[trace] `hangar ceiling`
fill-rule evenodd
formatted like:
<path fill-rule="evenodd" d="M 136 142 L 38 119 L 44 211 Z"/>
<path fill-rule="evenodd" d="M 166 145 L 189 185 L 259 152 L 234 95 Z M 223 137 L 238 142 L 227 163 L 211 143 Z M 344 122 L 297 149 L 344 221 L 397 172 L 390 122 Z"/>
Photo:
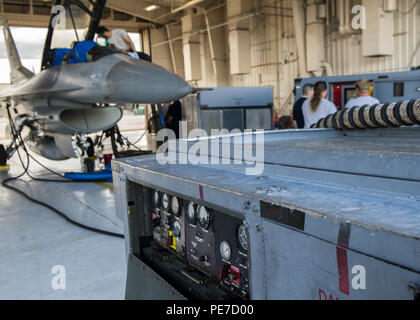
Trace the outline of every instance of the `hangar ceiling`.
<path fill-rule="evenodd" d="M 193 6 L 205 6 L 219 1 L 211 0 L 112 0 L 108 0 L 102 23 L 110 28 L 115 28 L 122 27 L 131 32 L 135 32 L 153 25 L 163 25 L 169 22 L 179 19 L 183 11 L 188 9 Z M 14 26 L 31 27 L 46 27 L 49 22 L 49 18 L 51 11 L 51 7 L 54 2 L 53 0 L 0 0 L 0 14 L 7 17 L 10 25 Z"/>

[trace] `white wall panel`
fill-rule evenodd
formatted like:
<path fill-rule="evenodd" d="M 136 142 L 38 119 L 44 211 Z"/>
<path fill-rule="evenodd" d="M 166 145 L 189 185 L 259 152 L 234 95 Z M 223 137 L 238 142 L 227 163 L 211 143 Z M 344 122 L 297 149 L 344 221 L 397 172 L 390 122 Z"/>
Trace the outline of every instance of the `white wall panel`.
<path fill-rule="evenodd" d="M 362 37 L 360 34 L 347 36 L 341 36 L 336 33 L 331 34 L 328 38 L 327 54 L 328 60 L 333 67 L 334 75 L 355 74 L 377 72 L 403 71 L 410 69 L 409 61 L 420 39 L 420 6 L 418 5 L 416 9 L 407 14 L 402 14 L 412 9 L 416 0 L 397 0 L 398 12 L 393 13 L 394 19 L 394 32 L 393 36 L 394 46 L 394 53 L 392 56 L 371 58 L 372 57 L 363 57 L 362 46 Z M 415 56 L 414 66 L 420 65 L 420 50 Z"/>
<path fill-rule="evenodd" d="M 229 34 L 227 25 L 219 28 L 218 37 L 223 36 L 226 46 L 226 81 L 229 86 L 274 86 L 276 99 L 275 104 L 277 108 L 283 105 L 294 85 L 294 79 L 298 76 L 297 51 L 294 35 L 294 28 L 292 16 L 292 0 L 256 0 L 260 7 L 259 14 L 249 18 L 250 34 L 250 43 L 249 50 L 251 57 L 250 73 L 243 75 L 230 75 L 229 46 Z M 420 5 L 414 10 L 406 15 L 399 12 L 408 12 L 413 6 L 416 0 L 397 0 L 398 12 L 393 13 L 394 25 L 394 55 L 384 57 L 364 57 L 362 50 L 362 33 L 344 36 L 336 32 L 329 33 L 325 43 L 326 59 L 332 67 L 334 75 L 341 75 L 409 70 L 409 61 L 420 39 Z M 204 30 L 200 47 L 202 80 L 193 84 L 205 87 L 214 85 L 214 77 L 208 39 Z M 415 56 L 414 65 L 420 65 L 420 49 Z M 289 104 L 280 112 L 284 114 L 290 113 L 291 105 Z M 162 62 L 170 65 L 169 53 Z M 154 57 L 155 62 L 160 63 L 158 58 Z M 169 51 L 169 46 L 165 48 Z"/>

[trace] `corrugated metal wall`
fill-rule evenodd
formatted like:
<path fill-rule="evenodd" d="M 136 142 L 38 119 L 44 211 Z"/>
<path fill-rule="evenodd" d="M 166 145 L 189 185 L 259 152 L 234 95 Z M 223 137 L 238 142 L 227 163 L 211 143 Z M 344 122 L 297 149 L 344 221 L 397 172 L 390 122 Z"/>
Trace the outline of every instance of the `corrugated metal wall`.
<path fill-rule="evenodd" d="M 251 74 L 240 76 L 232 76 L 230 83 L 234 86 L 271 86 L 274 88 L 275 98 L 274 104 L 278 110 L 281 108 L 286 98 L 290 96 L 294 85 L 294 80 L 298 75 L 297 52 L 296 44 L 294 36 L 294 31 L 292 11 L 292 2 L 288 0 L 281 1 L 265 0 L 261 1 L 260 12 L 257 16 L 250 18 L 251 52 Z M 288 113 L 287 110 L 282 113 Z"/>
<path fill-rule="evenodd" d="M 398 0 L 398 11 L 394 13 L 394 48 L 395 52 L 393 56 L 375 58 L 363 57 L 361 43 L 362 39 L 361 34 L 352 35 L 344 37 L 334 33 L 327 37 L 327 52 L 328 62 L 332 65 L 334 75 L 341 75 L 379 72 L 402 71 L 410 69 L 410 60 L 416 47 L 420 40 L 420 5 L 409 12 L 415 5 L 416 0 Z M 414 57 L 414 66 L 420 65 L 420 49 Z"/>
<path fill-rule="evenodd" d="M 226 45 L 226 64 L 227 82 L 229 86 L 272 86 L 275 91 L 275 107 L 283 114 L 289 114 L 294 97 L 290 95 L 294 85 L 294 79 L 298 77 L 298 57 L 295 38 L 292 9 L 292 0 L 256 0 L 258 14 L 250 17 L 251 57 L 251 73 L 243 75 L 230 75 L 229 64 L 229 58 L 228 27 L 223 25 Z M 393 56 L 372 58 L 362 56 L 361 34 L 343 36 L 336 32 L 327 32 L 326 51 L 327 61 L 332 67 L 333 75 L 342 75 L 391 71 L 400 71 L 410 69 L 410 60 L 420 40 L 420 5 L 411 10 L 417 0 L 398 0 L 398 11 L 394 13 L 395 29 L 394 39 L 395 43 L 395 52 Z M 201 58 L 203 79 L 193 84 L 203 87 L 215 86 L 214 77 L 207 34 L 203 32 L 201 36 Z M 420 49 L 414 57 L 414 65 L 420 65 Z M 161 61 L 163 65 L 168 65 L 168 57 L 159 53 L 160 58 L 165 56 L 165 61 Z M 156 48 L 169 51 L 168 44 Z M 152 44 L 163 40 L 160 36 L 158 40 L 152 38 Z M 179 40 L 175 42 L 178 48 L 183 43 Z M 183 69 L 178 67 L 178 74 L 183 75 Z M 158 57 L 154 61 L 160 63 Z M 178 54 L 183 54 L 177 49 Z"/>

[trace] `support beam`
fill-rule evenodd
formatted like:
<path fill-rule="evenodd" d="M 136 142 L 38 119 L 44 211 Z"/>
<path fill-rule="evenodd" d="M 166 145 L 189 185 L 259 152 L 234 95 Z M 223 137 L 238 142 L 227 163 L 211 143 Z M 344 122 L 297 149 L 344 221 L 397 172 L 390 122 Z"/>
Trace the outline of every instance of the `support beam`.
<path fill-rule="evenodd" d="M 298 57 L 299 75 L 301 77 L 308 77 L 309 75 L 307 71 L 306 52 L 306 40 L 305 36 L 306 32 L 305 4 L 305 0 L 293 0 L 293 19 L 294 23 L 296 44 L 298 53 Z"/>
<path fill-rule="evenodd" d="M 45 28 L 49 25 L 50 17 L 45 15 L 36 15 L 20 14 L 8 13 L 4 13 L 1 15 L 6 17 L 8 21 L 10 26 L 21 27 L 36 27 Z M 101 24 L 108 27 L 110 29 L 114 29 L 123 28 L 129 32 L 133 32 L 138 33 L 140 29 L 146 28 L 149 25 L 146 23 L 142 23 L 131 21 L 117 21 L 109 19 L 101 20 Z"/>
<path fill-rule="evenodd" d="M 39 15 L 33 15 L 29 16 L 28 14 L 19 14 L 7 13 L 3 13 L 2 16 L 6 17 L 10 26 L 23 27 L 40 27 L 45 28 L 49 25 L 50 18 L 49 16 Z"/>
<path fill-rule="evenodd" d="M 322 66 L 322 61 L 326 61 L 325 36 L 325 19 L 319 17 L 318 13 L 319 11 L 319 6 L 323 4 L 320 2 L 315 2 L 311 0 L 306 0 L 306 55 L 307 71 L 312 72 L 317 76 L 321 76 L 325 70 Z"/>
<path fill-rule="evenodd" d="M 173 68 L 173 63 L 171 55 L 169 43 L 168 45 L 153 49 L 152 56 L 153 62 L 170 71 L 174 71 Z M 164 40 L 162 39 L 167 39 L 167 33 L 165 28 L 150 28 L 150 36 L 152 42 L 159 41 Z"/>
<path fill-rule="evenodd" d="M 197 15 L 190 14 L 182 17 L 183 50 L 184 56 L 185 80 L 188 81 L 198 81 L 202 79 L 201 61 L 200 52 L 200 35 L 194 33 L 195 30 L 201 29 L 202 22 L 201 17 Z"/>
<path fill-rule="evenodd" d="M 205 0 L 192 0 L 185 4 L 172 10 L 171 9 L 171 13 L 176 13 L 178 12 L 186 9 L 196 5 L 204 1 Z"/>
<path fill-rule="evenodd" d="M 151 41 L 150 28 L 146 28 L 148 29 L 144 29 L 141 31 L 142 35 L 142 43 L 143 51 L 146 55 L 147 54 L 152 57 L 152 60 L 154 57 L 152 55 Z"/>
<path fill-rule="evenodd" d="M 213 68 L 214 76 L 216 84 L 217 82 L 217 78 L 218 72 L 216 62 L 215 53 L 213 45 L 213 40 L 211 31 L 210 27 L 209 18 L 207 12 L 204 10 L 203 9 L 205 18 L 207 33 L 209 41 L 210 52 Z"/>
<path fill-rule="evenodd" d="M 167 36 L 169 41 L 169 45 L 171 56 L 172 63 L 174 72 L 176 74 L 178 73 L 177 69 L 175 56 L 174 51 L 173 44 L 171 40 L 171 35 L 169 26 L 167 23 L 166 28 Z"/>
<path fill-rule="evenodd" d="M 126 30 L 128 32 L 138 33 L 140 31 L 139 30 L 147 28 L 150 24 L 143 22 L 137 22 L 132 20 L 128 21 L 122 21 L 107 19 L 103 20 L 101 20 L 101 25 L 103 25 L 109 28 L 110 29 L 117 29 L 122 28 Z"/>
<path fill-rule="evenodd" d="M 107 0 L 107 7 L 111 9 L 126 13 L 142 19 L 147 20 L 154 23 L 158 23 L 155 18 L 171 11 L 166 6 L 149 12 L 144 10 L 150 3 L 143 0 L 123 0 L 125 1 L 117 0 Z"/>
<path fill-rule="evenodd" d="M 249 20 L 239 20 L 235 17 L 240 17 L 249 12 L 250 4 L 248 0 L 230 0 L 227 4 L 227 12 L 229 24 L 229 33 L 230 55 L 230 70 L 232 75 L 250 74 L 251 70 L 251 54 L 249 49 L 250 45 L 250 41 Z"/>
<path fill-rule="evenodd" d="M 225 7 L 221 7 L 216 10 L 208 11 L 203 9 L 209 46 L 212 65 L 214 76 L 214 86 L 227 86 L 227 76 L 226 69 L 227 71 L 226 58 L 226 47 L 225 28 L 221 28 L 213 29 L 212 27 L 221 23 L 225 22 Z"/>

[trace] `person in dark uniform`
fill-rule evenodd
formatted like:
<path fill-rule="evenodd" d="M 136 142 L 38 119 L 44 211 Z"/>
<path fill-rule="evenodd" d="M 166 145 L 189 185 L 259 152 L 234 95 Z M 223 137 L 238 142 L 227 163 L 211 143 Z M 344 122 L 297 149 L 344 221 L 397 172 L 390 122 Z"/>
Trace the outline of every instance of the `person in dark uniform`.
<path fill-rule="evenodd" d="M 166 127 L 171 130 L 175 132 L 177 140 L 180 136 L 179 129 L 179 122 L 182 121 L 182 106 L 180 101 L 178 100 L 171 104 L 168 109 L 166 120 Z"/>
<path fill-rule="evenodd" d="M 314 86 L 311 84 L 306 84 L 303 88 L 303 95 L 300 99 L 295 102 L 293 109 L 293 116 L 294 122 L 295 120 L 297 124 L 297 128 L 302 129 L 305 127 L 305 123 L 303 114 L 302 109 L 302 107 L 305 101 L 312 98 L 314 94 Z"/>

